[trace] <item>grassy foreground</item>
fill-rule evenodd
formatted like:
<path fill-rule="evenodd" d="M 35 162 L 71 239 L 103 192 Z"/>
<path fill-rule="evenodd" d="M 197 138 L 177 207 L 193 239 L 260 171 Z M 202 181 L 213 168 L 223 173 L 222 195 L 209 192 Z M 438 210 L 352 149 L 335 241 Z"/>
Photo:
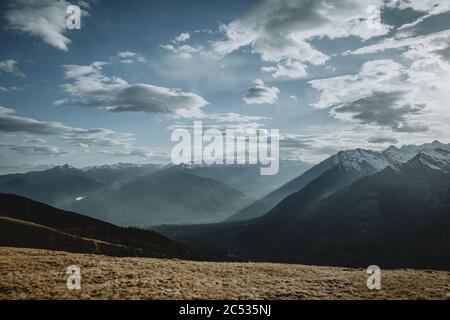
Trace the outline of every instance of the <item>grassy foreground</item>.
<path fill-rule="evenodd" d="M 399 270 L 382 270 L 382 291 L 369 291 L 366 286 L 367 275 L 365 270 L 359 269 L 257 263 L 218 263 L 142 258 L 115 258 L 97 255 L 78 254 L 34 249 L 24 249 L 0 247 L 0 299 L 450 299 L 450 273 L 435 271 Z M 67 275 L 66 270 L 69 265 L 77 265 L 81 267 L 82 279 L 82 289 L 77 291 L 69 291 L 66 286 Z"/>

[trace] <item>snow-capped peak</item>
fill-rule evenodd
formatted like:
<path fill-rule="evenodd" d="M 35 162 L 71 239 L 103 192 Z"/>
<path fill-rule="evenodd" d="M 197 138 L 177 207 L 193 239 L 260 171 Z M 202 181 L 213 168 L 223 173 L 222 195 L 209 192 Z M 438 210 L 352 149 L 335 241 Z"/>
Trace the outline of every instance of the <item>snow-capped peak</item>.
<path fill-rule="evenodd" d="M 334 160 L 336 164 L 338 163 L 342 165 L 346 169 L 358 171 L 367 170 L 381 170 L 394 163 L 387 157 L 382 153 L 375 151 L 368 150 L 362 149 L 354 149 L 340 152 L 334 156 Z"/>
<path fill-rule="evenodd" d="M 446 172 L 450 172 L 450 151 L 442 148 L 438 148 L 432 151 L 422 151 L 415 157 L 409 162 L 415 164 L 419 163 L 428 167 L 432 169 Z"/>

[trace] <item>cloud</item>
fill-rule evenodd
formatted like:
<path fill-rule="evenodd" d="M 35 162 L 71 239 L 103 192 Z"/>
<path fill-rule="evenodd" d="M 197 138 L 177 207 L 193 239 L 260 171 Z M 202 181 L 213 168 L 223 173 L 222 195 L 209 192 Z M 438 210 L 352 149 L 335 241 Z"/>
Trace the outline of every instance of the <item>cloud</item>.
<path fill-rule="evenodd" d="M 0 73 L 10 73 L 17 76 L 25 77 L 25 75 L 17 66 L 17 61 L 13 60 L 3 60 L 5 61 L 0 61 Z"/>
<path fill-rule="evenodd" d="M 47 143 L 47 140 L 41 138 L 29 137 L 25 139 L 25 143 L 28 144 L 42 144 Z"/>
<path fill-rule="evenodd" d="M 179 45 L 165 44 L 167 45 L 160 45 L 160 47 L 172 53 L 177 57 L 183 59 L 190 59 L 194 56 L 193 55 L 198 53 L 202 53 L 203 47 L 194 47 L 190 45 L 187 44 Z"/>
<path fill-rule="evenodd" d="M 33 36 L 38 37 L 43 41 L 48 44 L 63 51 L 68 51 L 68 45 L 72 42 L 64 34 L 66 31 L 66 8 L 72 4 L 64 0 L 55 1 L 53 0 L 13 0 L 7 7 L 4 17 L 7 23 L 6 27 L 11 30 L 27 34 Z M 83 9 L 84 16 L 89 14 Z M 84 6 L 85 10 L 88 7 Z"/>
<path fill-rule="evenodd" d="M 218 122 L 224 122 L 245 123 L 257 121 L 261 121 L 270 119 L 271 118 L 260 116 L 252 116 L 235 113 L 218 113 L 216 114 L 206 114 L 202 116 L 197 118 L 197 119 L 202 120 L 200 119 L 210 120 Z"/>
<path fill-rule="evenodd" d="M 239 123 L 216 124 L 203 124 L 203 130 L 213 129 L 217 129 L 225 133 L 227 129 L 234 130 L 243 130 L 265 128 L 265 124 L 258 122 L 243 122 Z M 194 128 L 193 124 L 180 123 L 176 123 L 167 127 L 168 130 L 183 129 L 192 131 Z"/>
<path fill-rule="evenodd" d="M 119 133 L 108 129 L 100 128 L 85 129 L 67 126 L 57 122 L 44 122 L 29 118 L 15 115 L 14 110 L 0 106 L 0 132 L 12 133 L 17 132 L 48 136 L 55 136 L 62 140 L 67 141 L 77 146 L 83 145 L 97 147 L 117 147 L 126 146 L 134 143 L 134 138 L 132 134 L 126 133 Z"/>
<path fill-rule="evenodd" d="M 297 61 L 292 61 L 291 59 L 287 59 L 287 60 L 280 63 L 275 66 L 277 67 L 271 66 L 273 67 L 263 67 L 260 71 L 265 72 L 272 73 L 272 76 L 276 79 L 299 79 L 303 78 L 307 76 L 307 66 L 304 64 Z"/>
<path fill-rule="evenodd" d="M 376 136 L 374 137 L 370 137 L 368 140 L 369 143 L 374 144 L 396 144 L 399 142 L 396 138 L 380 136 Z"/>
<path fill-rule="evenodd" d="M 312 105 L 317 108 L 329 108 L 339 104 L 347 103 L 365 97 L 369 96 L 374 92 L 389 92 L 397 89 L 397 85 L 402 83 L 400 78 L 404 71 L 403 67 L 399 63 L 386 59 L 365 62 L 357 75 L 347 75 L 336 77 L 309 81 L 310 85 L 321 92 L 321 96 L 319 101 Z"/>
<path fill-rule="evenodd" d="M 196 94 L 175 89 L 140 83 L 134 84 L 129 84 L 123 79 L 116 77 L 108 77 L 102 73 L 102 69 L 105 63 L 101 62 L 97 62 L 88 66 L 68 65 L 64 66 L 66 78 L 73 82 L 63 85 L 63 89 L 72 96 L 70 98 L 54 102 L 57 106 L 74 105 L 89 107 L 103 107 L 112 112 L 140 112 L 171 115 L 172 116 L 189 118 L 203 115 L 202 108 L 206 107 L 208 103 L 205 99 Z"/>
<path fill-rule="evenodd" d="M 328 108 L 332 116 L 342 120 L 352 120 L 364 124 L 368 124 L 386 127 L 398 132 L 422 132 L 428 130 L 428 126 L 421 121 L 416 120 L 418 115 L 422 115 L 427 108 L 427 104 L 416 97 L 414 88 L 407 83 L 408 75 L 407 70 L 399 63 L 386 59 L 365 62 L 357 74 L 310 81 L 311 86 L 321 92 L 321 96 L 318 102 L 311 104 L 317 108 Z"/>
<path fill-rule="evenodd" d="M 129 51 L 122 51 L 124 52 L 119 52 L 114 58 L 119 60 L 121 63 L 130 64 L 137 62 L 146 62 L 146 60 L 144 56 L 138 53 L 136 53 Z"/>
<path fill-rule="evenodd" d="M 389 7 L 397 8 L 401 10 L 410 9 L 424 14 L 422 15 L 413 22 L 405 24 L 399 27 L 399 30 L 403 30 L 405 29 L 414 27 L 423 22 L 431 17 L 441 14 L 445 13 L 450 12 L 450 2 L 446 1 L 426 0 L 390 0 L 385 4 Z"/>
<path fill-rule="evenodd" d="M 368 15 L 367 8 L 371 5 L 382 7 L 383 0 L 347 0 L 343 1 L 317 0 L 282 0 L 276 1 L 264 0 L 259 2 L 251 8 L 243 15 L 230 23 L 221 26 L 221 30 L 226 39 L 213 43 L 212 50 L 217 57 L 221 58 L 243 47 L 250 47 L 252 53 L 260 55 L 262 61 L 278 63 L 289 59 L 291 66 L 295 66 L 297 70 L 297 79 L 300 69 L 300 65 L 294 63 L 322 65 L 330 59 L 328 55 L 313 47 L 312 40 L 325 37 L 330 39 L 343 38 L 354 36 L 364 40 L 374 37 L 387 34 L 390 30 L 389 26 L 381 24 L 379 28 L 369 28 L 367 24 Z M 289 73 L 283 72 L 289 77 Z"/>
<path fill-rule="evenodd" d="M 247 92 L 243 98 L 246 104 L 277 104 L 278 100 L 279 89 L 275 87 L 270 87 L 265 84 L 262 80 L 258 79 L 254 81 L 255 86 L 250 88 L 249 88 Z"/>
<path fill-rule="evenodd" d="M 367 137 L 366 132 L 357 132 L 353 129 L 346 130 L 342 128 L 329 133 L 311 134 L 290 134 L 286 133 L 281 135 L 280 140 L 280 155 L 283 160 L 298 160 L 316 164 L 317 163 L 340 151 L 355 148 L 359 148 L 367 143 Z"/>
<path fill-rule="evenodd" d="M 363 47 L 353 51 L 349 54 L 381 54 L 388 51 L 392 55 L 398 54 L 398 61 L 403 61 L 401 83 L 391 83 L 393 90 L 400 90 L 405 92 L 404 104 L 412 106 L 426 106 L 426 112 L 421 115 L 422 120 L 431 124 L 434 130 L 438 130 L 444 135 L 448 135 L 447 125 L 449 118 L 445 116 L 448 112 L 448 107 L 447 103 L 450 99 L 450 92 L 447 85 L 450 81 L 450 29 L 438 32 L 432 33 L 412 37 L 400 38 L 395 37 L 384 39 L 372 45 Z"/>
<path fill-rule="evenodd" d="M 7 148 L 12 151 L 27 155 L 39 155 L 58 156 L 68 154 L 68 152 L 59 148 L 54 146 L 40 145 L 0 145 L 0 147 L 5 148 Z"/>
<path fill-rule="evenodd" d="M 346 103 L 340 106 L 334 108 L 332 112 L 336 116 L 340 114 L 350 114 L 352 118 L 359 121 L 364 124 L 375 124 L 384 127 L 390 128 L 394 131 L 401 132 L 421 132 L 428 131 L 428 126 L 421 123 L 409 123 L 409 117 L 413 115 L 421 115 L 425 108 L 424 105 L 417 104 L 413 105 L 409 104 L 403 104 L 405 92 L 399 91 L 397 92 L 373 92 L 370 96 Z"/>
<path fill-rule="evenodd" d="M 402 50 L 420 47 L 428 47 L 426 49 L 431 52 L 438 49 L 443 49 L 448 48 L 449 44 L 450 34 L 450 30 L 446 30 L 438 32 L 413 37 L 399 38 L 396 37 L 386 38 L 372 45 L 362 47 L 358 49 L 351 51 L 347 52 L 347 54 L 359 55 L 368 54 L 378 53 L 389 50 Z"/>
<path fill-rule="evenodd" d="M 174 40 L 174 42 L 184 42 L 190 39 L 190 34 L 188 32 L 184 32 L 177 36 Z"/>
<path fill-rule="evenodd" d="M 170 155 L 166 152 L 149 148 L 141 147 L 126 147 L 122 149 L 112 150 L 101 150 L 100 153 L 110 156 L 124 157 L 125 156 L 133 156 L 146 158 L 150 158 L 161 161 L 166 161 L 170 160 Z"/>

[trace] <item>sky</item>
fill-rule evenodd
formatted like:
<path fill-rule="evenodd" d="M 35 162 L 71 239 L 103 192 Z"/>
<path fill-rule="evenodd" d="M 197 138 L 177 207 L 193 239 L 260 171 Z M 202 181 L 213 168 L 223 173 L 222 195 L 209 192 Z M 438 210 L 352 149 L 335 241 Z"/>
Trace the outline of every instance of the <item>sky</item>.
<path fill-rule="evenodd" d="M 450 142 L 450 115 L 447 104 L 450 99 L 450 1 L 438 0 L 277 0 L 183 1 L 97 0 L 93 1 L 11 0 L 0 3 L 0 166 L 15 166 L 25 164 L 69 164 L 79 167 L 120 162 L 157 163 L 170 161 L 171 133 L 176 128 L 191 128 L 195 121 L 202 121 L 205 127 L 259 128 L 280 129 L 281 158 L 316 163 L 341 150 L 360 148 L 380 150 L 392 145 L 416 144 L 434 141 Z M 80 30 L 66 28 L 67 8 L 70 4 L 78 5 L 82 12 Z"/>

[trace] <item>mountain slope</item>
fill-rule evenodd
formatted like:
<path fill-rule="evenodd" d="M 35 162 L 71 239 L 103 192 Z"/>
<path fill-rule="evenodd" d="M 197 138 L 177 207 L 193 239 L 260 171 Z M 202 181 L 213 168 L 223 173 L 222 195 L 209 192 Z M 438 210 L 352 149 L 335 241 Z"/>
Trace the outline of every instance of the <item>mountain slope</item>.
<path fill-rule="evenodd" d="M 172 170 L 178 170 L 190 174 L 219 181 L 226 184 L 247 195 L 251 198 L 259 199 L 268 193 L 280 187 L 287 182 L 298 176 L 311 167 L 311 165 L 300 161 L 281 161 L 279 171 L 275 176 L 263 176 L 260 172 L 260 165 L 251 165 L 249 164 L 243 165 L 181 165 L 172 167 Z"/>
<path fill-rule="evenodd" d="M 93 239 L 85 238 L 77 236 L 44 226 L 29 222 L 0 216 L 0 246 L 43 249 L 79 253 L 102 254 L 116 256 L 140 256 L 141 253 L 139 249 L 119 245 Z"/>
<path fill-rule="evenodd" d="M 169 169 L 152 173 L 122 186 L 118 189 L 107 189 L 94 193 L 79 201 L 72 202 L 67 208 L 71 210 L 88 214 L 94 213 L 95 217 L 118 224 L 131 225 L 146 225 L 176 223 L 204 223 L 221 221 L 237 210 L 243 207 L 252 201 L 240 192 L 220 182 L 210 179 L 200 177 L 177 170 Z"/>
<path fill-rule="evenodd" d="M 247 207 L 241 210 L 226 221 L 238 221 L 251 219 L 259 217 L 265 214 L 278 204 L 282 200 L 289 195 L 302 189 L 315 180 L 331 170 L 340 171 L 335 177 L 333 181 L 331 181 L 332 174 L 328 174 L 327 178 L 330 183 L 328 190 L 320 192 L 324 196 L 338 190 L 338 186 L 342 187 L 364 176 L 369 175 L 390 165 L 396 163 L 384 155 L 370 150 L 357 149 L 340 152 L 315 166 L 300 176 L 284 185 L 280 188 L 270 193 L 266 196 Z"/>
<path fill-rule="evenodd" d="M 82 171 L 68 165 L 64 165 L 43 171 L 38 171 L 21 174 L 15 174 L 0 176 L 0 192 L 16 194 L 31 198 L 34 200 L 44 202 L 51 205 L 60 206 L 75 199 L 86 195 L 103 187 L 103 184 L 95 180 Z"/>
<path fill-rule="evenodd" d="M 395 167 L 390 166 L 379 172 L 361 179 L 310 206 L 302 204 L 306 196 L 304 190 L 293 194 L 284 200 L 266 215 L 258 219 L 231 224 L 217 225 L 191 233 L 170 231 L 177 239 L 182 240 L 205 252 L 239 260 L 269 261 L 326 265 L 365 266 L 373 264 L 389 267 L 439 268 L 450 269 L 450 258 L 448 254 L 450 247 L 450 219 L 448 215 L 450 203 L 450 152 L 443 149 L 437 149 L 432 152 L 422 152 L 406 163 Z"/>
<path fill-rule="evenodd" d="M 284 185 L 280 188 L 270 193 L 266 196 L 231 216 L 227 221 L 241 221 L 260 217 L 268 212 L 289 195 L 299 191 L 316 179 L 330 170 L 340 170 L 341 174 L 336 176 L 333 181 L 328 181 L 329 185 L 321 185 L 328 190 L 321 190 L 320 194 L 325 196 L 338 190 L 363 177 L 370 175 L 383 169 L 389 166 L 396 166 L 409 160 L 422 151 L 432 151 L 438 148 L 450 150 L 450 145 L 441 144 L 438 140 L 431 143 L 417 146 L 413 145 L 406 145 L 400 148 L 392 146 L 382 152 L 360 149 L 342 151 L 318 164 L 300 176 Z M 316 200 L 321 199 L 316 194 Z"/>
<path fill-rule="evenodd" d="M 0 194 L 0 207 L 1 227 L 0 245 L 7 246 L 16 246 L 62 250 L 72 252 L 80 252 L 97 253 L 121 256 L 166 257 L 193 257 L 192 252 L 187 248 L 155 232 L 129 228 L 123 228 L 95 219 L 71 212 L 63 211 L 44 204 L 20 196 L 8 194 Z"/>
<path fill-rule="evenodd" d="M 137 178 L 156 171 L 163 169 L 165 165 L 153 164 L 139 164 L 121 163 L 117 163 L 119 164 L 109 165 L 94 166 L 81 169 L 87 174 L 94 179 L 106 185 L 120 184 L 127 183 Z"/>

